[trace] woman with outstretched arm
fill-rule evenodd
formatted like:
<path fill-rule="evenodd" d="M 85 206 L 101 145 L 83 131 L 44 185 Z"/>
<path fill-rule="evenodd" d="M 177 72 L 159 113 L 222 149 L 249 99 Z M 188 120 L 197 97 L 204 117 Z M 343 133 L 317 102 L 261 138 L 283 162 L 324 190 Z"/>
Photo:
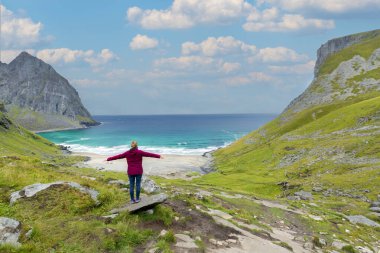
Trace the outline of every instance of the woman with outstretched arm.
<path fill-rule="evenodd" d="M 130 187 L 130 196 L 132 204 L 140 202 L 140 198 L 141 180 L 143 172 L 142 162 L 144 157 L 160 158 L 162 159 L 164 158 L 160 155 L 143 151 L 138 149 L 138 143 L 135 141 L 131 141 L 131 148 L 127 151 L 121 154 L 107 158 L 107 161 L 109 161 L 126 158 L 128 166 L 128 171 L 127 169 L 130 184 L 129 189 Z M 134 190 L 136 184 L 136 200 L 134 197 Z"/>

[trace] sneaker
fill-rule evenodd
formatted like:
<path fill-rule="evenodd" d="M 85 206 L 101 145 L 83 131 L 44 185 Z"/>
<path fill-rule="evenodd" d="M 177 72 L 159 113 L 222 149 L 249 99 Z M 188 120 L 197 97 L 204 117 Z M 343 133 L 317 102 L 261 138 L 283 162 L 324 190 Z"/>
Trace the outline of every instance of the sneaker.
<path fill-rule="evenodd" d="M 139 203 L 140 201 L 140 199 L 136 199 L 135 203 Z"/>
<path fill-rule="evenodd" d="M 138 203 L 134 200 L 131 200 L 130 203 L 133 204 Z"/>

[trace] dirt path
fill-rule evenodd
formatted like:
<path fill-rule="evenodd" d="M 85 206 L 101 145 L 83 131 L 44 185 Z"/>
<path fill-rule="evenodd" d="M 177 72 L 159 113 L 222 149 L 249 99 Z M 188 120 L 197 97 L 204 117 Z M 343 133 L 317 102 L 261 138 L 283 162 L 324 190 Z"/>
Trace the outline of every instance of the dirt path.
<path fill-rule="evenodd" d="M 239 245 L 226 248 L 208 248 L 205 252 L 220 253 L 238 253 L 242 252 L 247 253 L 247 252 L 254 253 L 288 253 L 292 251 L 275 244 L 272 242 L 259 237 L 251 233 L 238 227 L 232 223 L 218 216 L 213 216 L 216 223 L 224 226 L 229 227 L 241 233 L 241 235 L 238 235 Z"/>

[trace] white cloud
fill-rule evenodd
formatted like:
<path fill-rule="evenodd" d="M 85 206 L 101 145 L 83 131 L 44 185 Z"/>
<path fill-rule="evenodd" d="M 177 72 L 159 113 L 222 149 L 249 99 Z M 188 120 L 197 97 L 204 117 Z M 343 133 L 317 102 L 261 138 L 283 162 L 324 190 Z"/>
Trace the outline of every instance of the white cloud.
<path fill-rule="evenodd" d="M 0 5 L 0 8 L 2 20 L 1 25 L 2 38 L 2 43 L 3 47 L 8 48 L 18 48 L 27 47 L 36 44 L 42 40 L 41 35 L 41 31 L 43 26 L 41 22 L 35 22 L 27 17 L 20 17 L 11 11 L 7 9 L 4 5 Z"/>
<path fill-rule="evenodd" d="M 251 84 L 276 83 L 274 82 L 278 81 L 273 77 L 263 72 L 258 72 L 252 71 L 254 72 L 249 72 L 248 74 L 241 76 L 235 76 L 226 78 L 223 80 L 227 85 L 232 86 L 239 86 Z"/>
<path fill-rule="evenodd" d="M 145 35 L 137 34 L 132 40 L 129 45 L 132 50 L 136 50 L 149 49 L 157 47 L 159 43 L 157 39 L 151 38 Z"/>
<path fill-rule="evenodd" d="M 298 30 L 312 29 L 321 30 L 332 29 L 335 27 L 335 23 L 333 20 L 329 20 L 310 18 L 306 18 L 301 15 L 297 14 L 286 14 L 278 18 L 274 16 L 270 17 L 272 19 L 262 18 L 262 14 L 255 13 L 249 16 L 247 22 L 243 25 L 243 29 L 247 31 L 255 32 L 264 31 L 277 32 L 300 31 Z"/>
<path fill-rule="evenodd" d="M 288 66 L 273 66 L 273 65 L 268 67 L 271 72 L 275 73 L 294 74 L 305 75 L 309 75 L 313 72 L 315 64 L 315 61 L 312 60 L 305 63 Z"/>
<path fill-rule="evenodd" d="M 240 70 L 241 64 L 239 63 L 234 63 L 226 62 L 222 64 L 221 68 L 224 73 L 229 73 L 237 71 L 239 68 Z"/>
<path fill-rule="evenodd" d="M 380 0 L 362 0 L 358 1 L 336 0 L 262 0 L 261 3 L 269 3 L 273 5 L 276 5 L 287 11 L 321 11 L 331 13 L 335 13 L 362 12 L 376 11 L 380 10 Z"/>
<path fill-rule="evenodd" d="M 247 53 L 254 53 L 256 49 L 255 45 L 250 45 L 238 40 L 231 36 L 227 36 L 223 37 L 214 38 L 216 37 L 211 37 L 197 44 L 193 42 L 186 42 L 182 44 L 182 54 L 186 55 L 190 55 L 190 54 L 199 52 L 206 56 L 224 55 L 228 54 Z"/>
<path fill-rule="evenodd" d="M 274 80 L 274 78 L 263 72 L 252 72 L 248 73 L 248 75 L 249 76 L 251 80 L 260 82 L 270 82 Z"/>
<path fill-rule="evenodd" d="M 77 61 L 78 59 L 82 59 L 87 57 L 91 57 L 94 53 L 94 51 L 92 50 L 82 51 L 84 50 L 73 50 L 66 48 L 58 48 L 56 49 L 46 49 L 40 50 L 36 52 L 36 56 L 45 62 L 53 64 L 59 62 L 69 63 Z"/>
<path fill-rule="evenodd" d="M 259 49 L 256 55 L 254 56 L 249 58 L 249 62 L 252 63 L 258 60 L 264 62 L 293 62 L 304 61 L 308 59 L 308 55 L 300 54 L 293 50 L 285 47 L 276 47 L 274 48 L 265 48 Z"/>
<path fill-rule="evenodd" d="M 161 73 L 158 77 L 168 77 L 169 73 L 172 77 L 173 74 L 173 70 L 179 70 L 181 73 L 174 71 L 176 75 L 185 74 L 198 75 L 202 75 L 206 73 L 213 75 L 217 75 L 221 73 L 225 74 L 229 74 L 235 72 L 241 68 L 241 64 L 236 62 L 226 62 L 222 59 L 215 58 L 204 56 L 191 55 L 193 56 L 184 56 L 167 58 L 163 58 L 159 59 L 154 62 L 155 71 L 149 75 Z"/>
<path fill-rule="evenodd" d="M 8 63 L 18 56 L 23 50 L 50 64 L 63 63 L 71 63 L 81 61 L 87 62 L 89 64 L 93 67 L 97 67 L 105 64 L 112 60 L 117 59 L 117 57 L 111 50 L 107 49 L 102 49 L 98 54 L 93 50 L 74 50 L 67 48 L 58 48 L 54 49 L 43 49 L 38 51 L 33 49 L 17 50 L 6 50 L 2 51 L 2 62 Z"/>
<path fill-rule="evenodd" d="M 225 23 L 243 16 L 246 12 L 253 7 L 246 1 L 242 0 L 174 0 L 172 5 L 168 9 L 162 10 L 151 9 L 143 10 L 137 7 L 132 7 L 127 10 L 127 20 L 132 23 L 135 23 L 147 29 L 182 29 L 191 27 L 198 24 L 213 23 Z"/>
<path fill-rule="evenodd" d="M 97 54 L 92 50 L 74 50 L 67 48 L 58 48 L 56 49 L 45 49 L 37 51 L 36 56 L 41 59 L 48 63 L 54 64 L 59 62 L 70 63 L 78 61 L 84 61 L 90 64 L 91 66 L 96 67 L 107 63 L 112 60 L 118 58 L 111 50 L 107 49 L 103 49 Z"/>
<path fill-rule="evenodd" d="M 106 64 L 111 61 L 114 60 L 118 59 L 118 57 L 109 49 L 102 49 L 101 52 L 95 55 L 91 55 L 90 57 L 85 57 L 84 60 L 94 67 L 98 67 L 98 66 Z"/>
<path fill-rule="evenodd" d="M 263 10 L 261 13 L 258 9 L 254 8 L 252 8 L 252 10 L 250 14 L 248 15 L 247 20 L 248 21 L 270 21 L 274 20 L 279 17 L 279 13 L 280 15 L 278 8 L 274 7 Z"/>
<path fill-rule="evenodd" d="M 154 66 L 157 67 L 161 68 L 178 69 L 182 70 L 191 71 L 195 69 L 201 69 L 205 70 L 205 68 L 209 68 L 215 64 L 215 60 L 213 58 L 200 56 L 182 56 L 180 57 L 162 58 L 154 61 Z"/>

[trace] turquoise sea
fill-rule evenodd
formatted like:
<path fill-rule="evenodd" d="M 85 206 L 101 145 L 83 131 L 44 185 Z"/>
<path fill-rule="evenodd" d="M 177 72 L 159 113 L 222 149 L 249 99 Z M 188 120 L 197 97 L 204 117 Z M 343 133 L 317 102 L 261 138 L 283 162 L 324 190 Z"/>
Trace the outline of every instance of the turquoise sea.
<path fill-rule="evenodd" d="M 71 151 L 82 152 L 88 152 L 107 155 L 119 153 L 129 148 L 129 144 L 131 140 L 137 140 L 141 149 L 146 151 L 164 154 L 193 155 L 201 154 L 229 144 L 276 117 L 276 114 L 227 114 L 219 115 L 174 115 L 128 116 L 94 116 L 95 120 L 102 123 L 101 125 L 85 129 L 40 133 L 40 135 L 58 144 L 68 146 Z"/>

